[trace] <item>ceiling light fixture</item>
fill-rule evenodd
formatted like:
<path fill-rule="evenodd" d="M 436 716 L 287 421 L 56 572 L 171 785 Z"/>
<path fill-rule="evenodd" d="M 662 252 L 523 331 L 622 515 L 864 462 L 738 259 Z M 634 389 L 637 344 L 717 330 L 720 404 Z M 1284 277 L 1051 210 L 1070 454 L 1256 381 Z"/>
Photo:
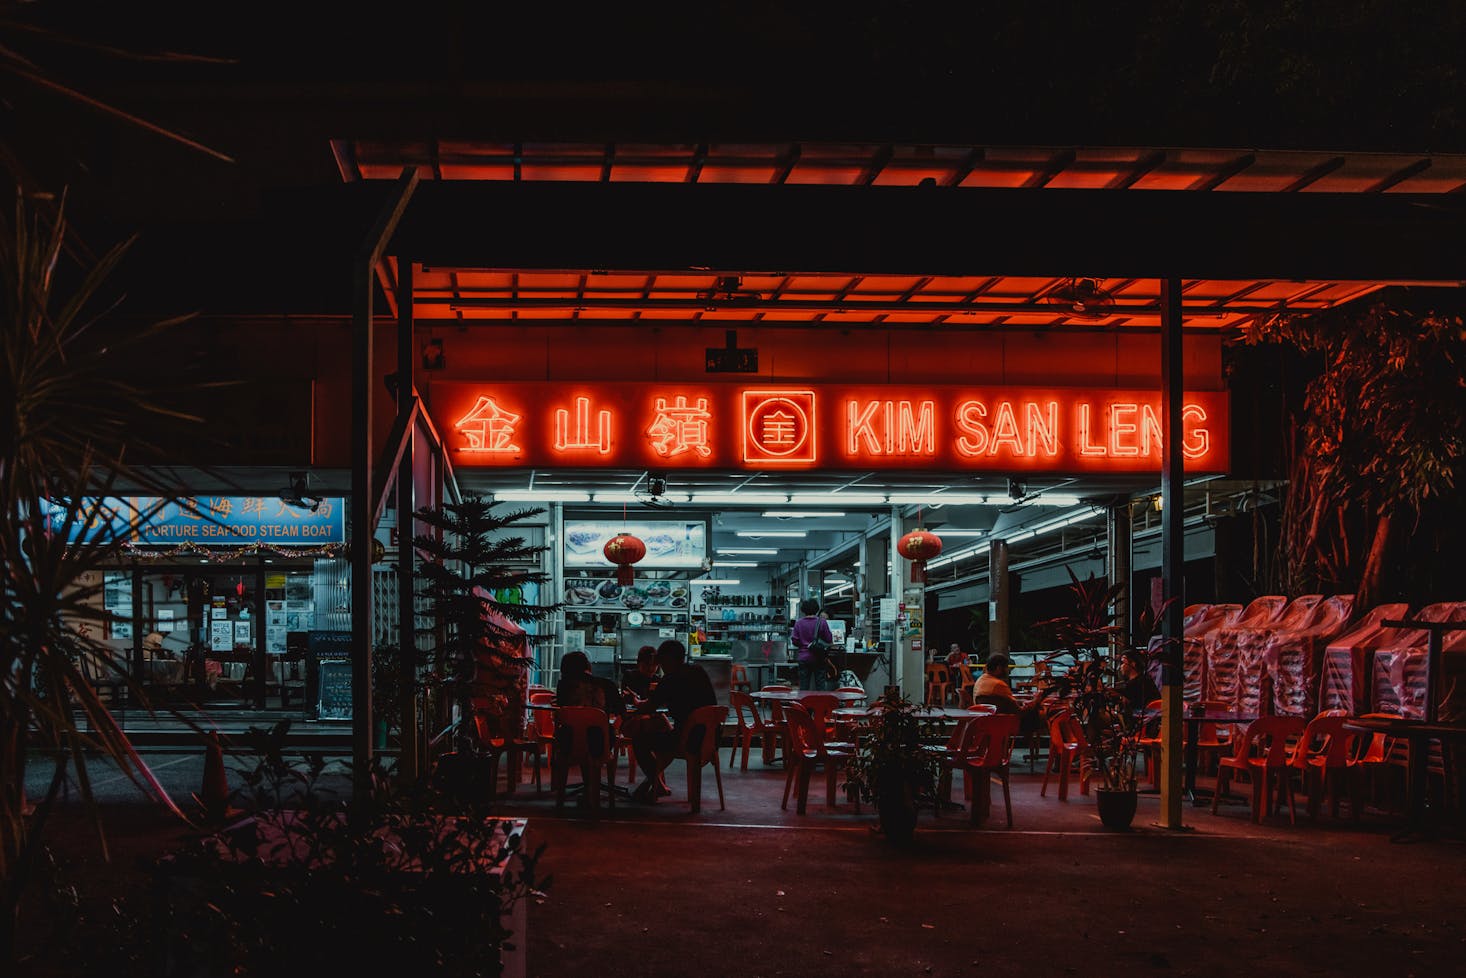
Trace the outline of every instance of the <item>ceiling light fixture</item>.
<path fill-rule="evenodd" d="M 740 579 L 733 578 L 729 579 L 717 578 L 707 578 L 690 581 L 690 583 L 695 584 L 718 586 L 730 586 L 739 585 L 742 583 Z"/>
<path fill-rule="evenodd" d="M 807 531 L 763 530 L 755 531 L 736 531 L 735 536 L 742 538 L 803 538 L 807 536 Z"/>
<path fill-rule="evenodd" d="M 767 493 L 717 492 L 693 492 L 689 501 L 693 504 L 752 505 L 764 506 L 786 504 L 789 498 L 783 494 Z"/>
<path fill-rule="evenodd" d="M 937 527 L 933 529 L 943 538 L 952 537 L 956 538 L 965 537 L 979 537 L 987 535 L 987 531 L 979 530 L 965 530 L 951 529 L 944 527 Z"/>
<path fill-rule="evenodd" d="M 751 561 L 733 560 L 729 561 L 725 560 L 714 560 L 711 565 L 716 568 L 723 567 L 751 568 L 760 566 L 759 562 L 755 561 Z"/>
<path fill-rule="evenodd" d="M 764 511 L 761 515 L 765 518 L 840 518 L 845 516 L 845 512 L 835 511 L 774 511 Z"/>
<path fill-rule="evenodd" d="M 834 492 L 836 493 L 794 493 L 789 496 L 788 504 L 792 506 L 827 506 L 834 504 L 849 506 L 876 506 L 885 505 L 887 501 L 887 494 Z"/>
<path fill-rule="evenodd" d="M 894 505 L 923 505 L 933 507 L 945 505 L 982 505 L 990 503 L 990 497 L 982 494 L 942 492 L 920 493 L 891 493 L 887 500 Z"/>
<path fill-rule="evenodd" d="M 730 555 L 757 555 L 770 556 L 778 554 L 778 550 L 774 548 L 716 548 L 716 553 Z"/>
<path fill-rule="evenodd" d="M 590 493 L 562 490 L 502 490 L 493 492 L 493 498 L 498 501 L 535 502 L 589 502 L 591 498 Z"/>

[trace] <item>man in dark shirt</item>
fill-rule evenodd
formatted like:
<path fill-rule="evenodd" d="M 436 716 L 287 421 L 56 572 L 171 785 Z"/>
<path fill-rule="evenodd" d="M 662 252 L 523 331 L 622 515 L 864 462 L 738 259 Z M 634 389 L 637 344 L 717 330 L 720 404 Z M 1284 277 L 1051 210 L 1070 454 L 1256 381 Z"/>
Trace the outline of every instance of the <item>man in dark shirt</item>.
<path fill-rule="evenodd" d="M 661 774 L 663 769 L 675 758 L 681 729 L 693 711 L 701 706 L 716 705 L 717 699 L 710 678 L 701 667 L 686 662 L 686 649 L 680 642 L 668 639 L 657 648 L 656 658 L 663 674 L 655 689 L 633 717 L 631 734 L 633 750 L 646 778 L 631 795 L 639 801 L 652 801 L 671 792 Z M 670 724 L 655 711 L 665 707 Z"/>

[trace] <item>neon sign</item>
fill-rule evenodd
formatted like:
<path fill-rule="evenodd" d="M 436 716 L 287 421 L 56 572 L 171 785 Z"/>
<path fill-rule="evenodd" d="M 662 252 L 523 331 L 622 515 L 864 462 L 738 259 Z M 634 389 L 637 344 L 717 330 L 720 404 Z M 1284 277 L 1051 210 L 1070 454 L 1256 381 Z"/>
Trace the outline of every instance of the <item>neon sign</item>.
<path fill-rule="evenodd" d="M 430 392 L 434 413 L 457 464 L 475 466 L 704 467 L 789 470 L 817 468 L 924 468 L 982 472 L 1039 471 L 1081 473 L 1153 472 L 1162 464 L 1162 401 L 1156 391 L 972 386 L 825 385 L 788 388 L 698 382 L 580 383 L 552 388 L 531 382 L 434 383 Z M 1180 436 L 1183 456 L 1192 472 L 1222 473 L 1228 465 L 1228 395 L 1208 390 L 1185 394 Z"/>

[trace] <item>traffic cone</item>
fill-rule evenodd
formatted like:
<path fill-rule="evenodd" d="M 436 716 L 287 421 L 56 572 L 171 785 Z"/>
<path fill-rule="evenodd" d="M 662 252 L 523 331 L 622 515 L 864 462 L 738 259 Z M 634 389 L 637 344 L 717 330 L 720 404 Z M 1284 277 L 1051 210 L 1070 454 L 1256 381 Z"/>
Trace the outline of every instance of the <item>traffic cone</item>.
<path fill-rule="evenodd" d="M 205 818 L 211 821 L 222 821 L 229 813 L 228 799 L 229 795 L 227 776 L 224 765 L 222 747 L 217 732 L 205 733 L 206 752 L 200 793 L 195 795 L 195 799 L 203 809 Z"/>

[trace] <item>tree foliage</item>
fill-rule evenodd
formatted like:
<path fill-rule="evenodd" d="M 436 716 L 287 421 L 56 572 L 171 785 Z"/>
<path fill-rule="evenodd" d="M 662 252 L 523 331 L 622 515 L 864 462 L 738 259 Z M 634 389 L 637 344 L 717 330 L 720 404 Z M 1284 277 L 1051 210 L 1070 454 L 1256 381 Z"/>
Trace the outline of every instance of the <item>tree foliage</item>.
<path fill-rule="evenodd" d="M 1360 608 L 1372 606 L 1383 594 L 1385 562 L 1402 524 L 1414 525 L 1433 504 L 1456 495 L 1466 447 L 1466 334 L 1460 316 L 1431 309 L 1417 310 L 1395 297 L 1311 317 L 1281 317 L 1252 325 L 1243 336 L 1247 344 L 1280 343 L 1304 353 L 1316 364 L 1317 373 L 1307 385 L 1291 438 L 1292 462 L 1280 544 L 1291 577 L 1289 592 L 1357 587 Z"/>
<path fill-rule="evenodd" d="M 527 664 L 519 657 L 520 635 L 503 622 L 521 624 L 544 619 L 559 609 L 559 604 L 542 605 L 523 602 L 525 584 L 546 582 L 548 576 L 536 569 L 538 556 L 548 548 L 528 544 L 523 536 L 513 535 L 512 530 L 544 510 L 530 509 L 495 514 L 495 503 L 470 495 L 459 502 L 417 511 L 416 519 L 437 532 L 415 536 L 414 545 L 424 557 L 417 567 L 423 594 L 431 603 L 439 629 L 435 670 L 467 713 L 469 696 L 480 701 L 476 707 L 499 737 L 519 732 L 508 730 L 512 716 L 523 716 L 522 688 Z"/>
<path fill-rule="evenodd" d="M 41 852 L 47 819 L 70 772 L 89 802 L 88 754 L 101 754 L 170 806 L 168 799 L 111 716 L 94 683 L 115 676 L 126 682 L 134 699 L 147 703 L 113 649 L 100 642 L 102 567 L 118 558 L 127 533 L 110 519 L 94 520 L 92 499 L 107 499 L 120 484 L 130 492 L 168 499 L 168 490 L 141 462 L 150 461 L 145 433 L 158 419 L 175 416 L 130 372 L 127 354 L 173 323 L 133 331 L 124 337 L 105 334 L 100 323 L 113 306 L 102 299 L 102 287 L 127 245 L 118 245 L 95 264 L 67 269 L 67 224 L 61 207 L 34 208 L 19 198 L 13 226 L 0 235 L 0 431 L 0 772 L 0 964 L 14 959 L 20 909 Z M 27 767 L 37 749 L 53 763 L 48 788 L 32 806 L 25 793 Z M 158 505 L 128 514 L 133 522 L 150 518 Z"/>

